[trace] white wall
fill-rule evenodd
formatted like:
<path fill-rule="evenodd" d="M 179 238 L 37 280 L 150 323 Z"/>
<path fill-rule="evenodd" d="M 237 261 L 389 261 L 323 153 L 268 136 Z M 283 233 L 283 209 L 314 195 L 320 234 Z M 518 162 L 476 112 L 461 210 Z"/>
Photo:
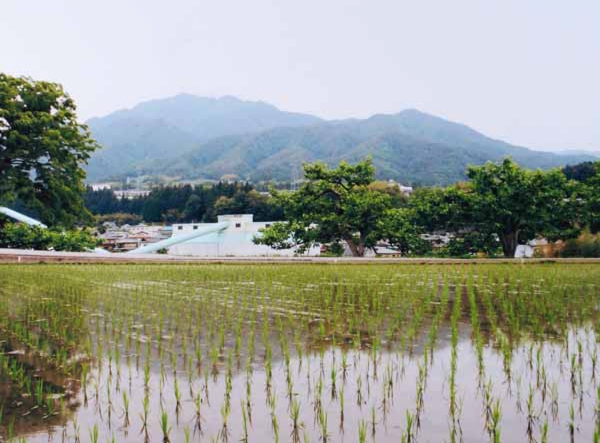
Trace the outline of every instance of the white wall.
<path fill-rule="evenodd" d="M 170 247 L 167 252 L 171 255 L 190 256 L 208 256 L 212 257 L 221 256 L 295 256 L 295 249 L 277 250 L 264 245 L 257 245 L 253 243 L 252 239 L 259 234 L 259 230 L 274 222 L 254 222 L 251 213 L 242 215 L 224 215 L 218 217 L 218 222 L 229 222 L 229 226 L 225 230 L 207 235 Z M 213 226 L 213 223 L 190 223 L 186 224 L 173 224 L 173 236 L 188 235 L 204 227 Z M 315 246 L 305 255 L 319 255 L 321 249 Z"/>

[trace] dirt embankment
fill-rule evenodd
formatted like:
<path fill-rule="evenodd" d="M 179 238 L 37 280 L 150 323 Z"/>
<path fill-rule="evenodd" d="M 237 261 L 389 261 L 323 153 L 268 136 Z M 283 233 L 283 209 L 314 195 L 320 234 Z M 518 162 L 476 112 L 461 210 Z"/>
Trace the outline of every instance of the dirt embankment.
<path fill-rule="evenodd" d="M 206 263 L 212 264 L 216 263 L 281 264 L 313 263 L 330 264 L 368 264 L 372 263 L 407 264 L 474 264 L 497 263 L 593 263 L 600 264 L 600 258 L 542 258 L 520 259 L 486 259 L 482 258 L 468 259 L 422 258 L 415 258 L 383 257 L 379 258 L 329 257 L 221 257 L 189 257 L 151 254 L 78 253 L 6 249 L 0 249 L 0 263 L 68 263 L 72 264 L 101 263 L 119 264 L 172 263 L 176 264 L 191 263 L 201 264 Z"/>

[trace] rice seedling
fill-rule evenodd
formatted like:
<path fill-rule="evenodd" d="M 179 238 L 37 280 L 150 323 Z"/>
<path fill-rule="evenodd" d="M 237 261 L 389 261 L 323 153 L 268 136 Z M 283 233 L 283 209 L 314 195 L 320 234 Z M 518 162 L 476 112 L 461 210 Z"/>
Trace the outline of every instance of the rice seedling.
<path fill-rule="evenodd" d="M 161 414 L 160 421 L 160 425 L 163 437 L 163 443 L 169 443 L 170 441 L 169 435 L 171 431 L 171 427 L 169 426 L 168 415 L 165 411 L 162 411 Z"/>
<path fill-rule="evenodd" d="M 328 421 L 328 415 L 326 411 L 322 408 L 319 411 L 319 419 L 320 435 L 321 441 L 325 443 L 329 440 Z"/>
<path fill-rule="evenodd" d="M 227 442 L 229 439 L 229 433 L 230 435 L 229 429 L 228 422 L 231 410 L 230 411 L 229 405 L 226 403 L 221 406 L 220 411 L 222 422 L 221 428 L 219 434 L 220 437 L 223 442 Z"/>
<path fill-rule="evenodd" d="M 402 440 L 406 442 L 406 443 L 410 443 L 414 441 L 414 417 L 407 409 L 406 414 L 406 422 L 405 429 L 402 435 Z"/>
<path fill-rule="evenodd" d="M 540 439 L 541 443 L 547 443 L 548 441 L 548 423 L 546 419 L 543 424 L 540 427 Z"/>
<path fill-rule="evenodd" d="M 140 417 L 142 421 L 142 431 L 147 431 L 148 427 L 148 420 L 149 416 L 150 404 L 149 396 L 146 394 L 143 399 L 142 408 L 142 413 L 140 413 Z"/>
<path fill-rule="evenodd" d="M 494 443 L 500 443 L 500 427 L 499 425 L 501 417 L 501 410 L 500 401 L 496 400 L 493 405 L 491 413 L 491 422 L 490 427 L 491 441 Z"/>
<path fill-rule="evenodd" d="M 99 432 L 97 424 L 94 424 L 93 428 L 90 430 L 89 439 L 91 443 L 98 443 L 99 439 Z"/>
<path fill-rule="evenodd" d="M 178 378 L 176 376 L 174 379 L 174 393 L 176 404 L 176 409 L 177 413 L 180 411 L 181 407 L 181 392 L 179 388 Z"/>
<path fill-rule="evenodd" d="M 123 425 L 126 429 L 128 427 L 130 423 L 129 414 L 129 397 L 128 397 L 126 392 L 124 391 L 122 395 L 123 397 L 123 418 L 124 422 Z"/>
<path fill-rule="evenodd" d="M 291 404 L 290 411 L 290 417 L 292 424 L 291 438 L 294 443 L 300 443 L 300 432 L 302 428 L 302 424 L 300 421 L 300 403 L 295 399 L 293 399 Z"/>

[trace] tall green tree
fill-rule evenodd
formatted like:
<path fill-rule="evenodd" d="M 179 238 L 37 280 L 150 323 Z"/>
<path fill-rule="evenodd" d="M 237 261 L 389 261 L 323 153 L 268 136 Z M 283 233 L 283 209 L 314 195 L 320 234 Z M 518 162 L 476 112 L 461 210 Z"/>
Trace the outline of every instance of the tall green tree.
<path fill-rule="evenodd" d="M 7 223 L 0 232 L 0 248 L 7 248 L 30 249 L 43 250 L 52 249 L 58 251 L 64 251 L 79 252 L 93 249 L 97 243 L 96 238 L 92 236 L 90 232 L 84 229 L 79 229 L 67 231 L 41 228 L 37 226 L 30 226 L 20 223 Z"/>
<path fill-rule="evenodd" d="M 587 180 L 582 186 L 582 199 L 584 202 L 584 212 L 583 216 L 584 222 L 590 229 L 594 233 L 600 232 L 600 161 L 593 164 L 595 174 L 591 174 Z"/>
<path fill-rule="evenodd" d="M 545 171 L 532 171 L 521 168 L 511 159 L 505 159 L 502 163 L 496 164 L 489 162 L 483 166 L 469 168 L 467 174 L 470 180 L 472 204 L 471 209 L 472 225 L 481 227 L 484 231 L 496 234 L 500 240 L 505 257 L 513 257 L 518 244 L 529 240 L 538 235 L 545 236 L 551 239 L 572 237 L 578 233 L 578 218 L 577 201 L 573 198 L 572 185 L 560 170 Z"/>
<path fill-rule="evenodd" d="M 412 210 L 408 208 L 392 208 L 387 211 L 384 218 L 380 219 L 380 224 L 381 236 L 385 238 L 390 248 L 397 250 L 402 256 L 415 255 L 422 255 L 430 251 L 431 247 L 430 243 L 422 238 L 423 228 L 417 224 L 417 218 Z"/>
<path fill-rule="evenodd" d="M 291 193 L 275 193 L 276 197 L 283 208 L 286 224 L 275 224 L 265 230 L 262 236 L 255 239 L 258 244 L 265 244 L 277 248 L 287 248 L 295 246 L 305 249 L 316 243 L 336 243 L 342 241 L 346 243 L 353 256 L 363 256 L 368 248 L 372 248 L 381 237 L 380 221 L 391 206 L 391 197 L 386 193 L 372 190 L 368 187 L 374 180 L 374 168 L 369 158 L 352 166 L 342 161 L 336 169 L 330 169 L 324 164 L 320 162 L 304 165 L 305 180 L 298 191 Z"/>
<path fill-rule="evenodd" d="M 570 180 L 575 180 L 581 182 L 586 182 L 591 179 L 597 175 L 600 162 L 595 162 L 588 161 L 577 164 L 565 166 L 562 170 L 566 177 Z"/>
<path fill-rule="evenodd" d="M 85 173 L 82 166 L 97 147 L 86 126 L 77 122 L 75 103 L 59 84 L 19 77 L 14 77 L 0 73 L 0 203 L 8 204 L 18 201 L 36 213 L 48 225 L 70 226 L 79 221 L 88 220 L 90 216 L 82 201 Z"/>
<path fill-rule="evenodd" d="M 424 188 L 419 188 L 413 193 L 408 201 L 408 207 L 411 211 L 416 225 L 421 226 L 425 232 L 443 231 L 446 232 L 458 232 L 473 224 L 472 212 L 473 200 L 469 191 L 470 185 L 463 183 L 459 183 L 445 188 L 438 187 Z"/>

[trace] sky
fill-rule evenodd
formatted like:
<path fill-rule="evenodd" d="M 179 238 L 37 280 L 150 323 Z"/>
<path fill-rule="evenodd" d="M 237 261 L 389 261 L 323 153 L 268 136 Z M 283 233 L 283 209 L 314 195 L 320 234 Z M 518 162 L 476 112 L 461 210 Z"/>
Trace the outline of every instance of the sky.
<path fill-rule="evenodd" d="M 468 125 L 492 137 L 540 150 L 584 149 L 600 151 L 600 0 L 301 0 L 160 0 L 0 0 L 0 72 L 59 82 L 75 100 L 82 120 L 132 106 L 140 102 L 185 92 L 205 96 L 233 95 L 244 99 L 265 101 L 285 110 L 310 113 L 327 119 L 364 118 L 377 113 L 395 113 L 410 107 Z"/>

